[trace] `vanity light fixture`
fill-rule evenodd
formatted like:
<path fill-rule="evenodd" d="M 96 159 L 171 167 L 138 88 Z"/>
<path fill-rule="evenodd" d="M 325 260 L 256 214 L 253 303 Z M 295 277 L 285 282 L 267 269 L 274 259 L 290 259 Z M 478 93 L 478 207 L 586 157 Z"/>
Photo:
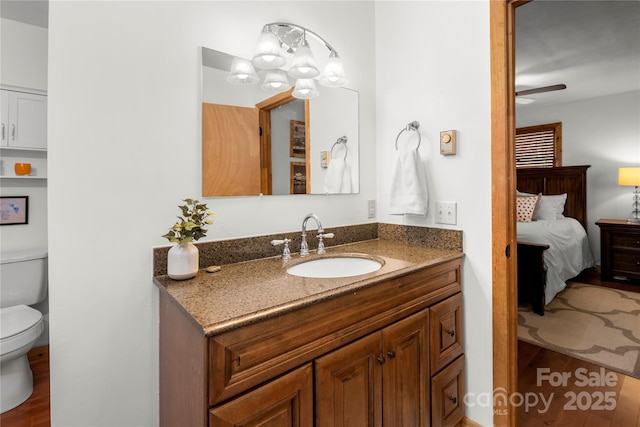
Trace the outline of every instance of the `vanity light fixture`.
<path fill-rule="evenodd" d="M 347 81 L 342 63 L 336 50 L 325 40 L 317 34 L 303 27 L 294 24 L 277 22 L 264 25 L 252 61 L 240 58 L 234 58 L 227 80 L 232 83 L 244 85 L 257 83 L 259 79 L 256 68 L 263 70 L 265 75 L 261 88 L 266 91 L 274 93 L 286 91 L 292 86 L 287 76 L 295 81 L 295 88 L 292 94 L 295 98 L 306 99 L 317 97 L 319 93 L 315 86 L 314 78 L 318 78 L 321 85 L 329 87 L 342 87 L 346 85 Z M 307 41 L 307 35 L 311 35 L 320 41 L 329 51 L 329 56 L 322 73 L 318 68 L 310 47 Z M 287 63 L 289 67 L 285 70 Z"/>
<path fill-rule="evenodd" d="M 628 223 L 640 224 L 640 189 L 639 191 L 640 183 L 640 167 L 626 167 L 624 168 L 619 168 L 619 177 L 618 182 L 620 186 L 634 186 L 633 199 L 632 208 L 633 206 L 632 217 L 627 220 Z"/>

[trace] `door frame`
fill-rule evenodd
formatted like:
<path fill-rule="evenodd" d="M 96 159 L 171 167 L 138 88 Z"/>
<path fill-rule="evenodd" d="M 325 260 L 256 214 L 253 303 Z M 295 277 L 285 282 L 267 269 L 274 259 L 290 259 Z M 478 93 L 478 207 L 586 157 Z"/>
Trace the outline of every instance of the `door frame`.
<path fill-rule="evenodd" d="M 493 328 L 493 364 L 494 426 L 517 426 L 517 409 L 509 400 L 517 391 L 517 252 L 515 209 L 515 159 L 514 150 L 515 128 L 515 8 L 530 0 L 491 0 L 490 5 L 491 104 L 491 118 L 492 146 L 491 151 L 492 167 L 492 284 Z"/>

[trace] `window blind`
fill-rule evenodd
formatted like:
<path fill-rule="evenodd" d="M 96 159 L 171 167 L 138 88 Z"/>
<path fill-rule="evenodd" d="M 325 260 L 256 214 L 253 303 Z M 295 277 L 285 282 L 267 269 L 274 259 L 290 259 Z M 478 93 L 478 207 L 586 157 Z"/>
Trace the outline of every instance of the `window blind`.
<path fill-rule="evenodd" d="M 562 160 L 558 158 L 561 148 L 559 145 L 561 140 L 561 135 L 557 135 L 558 126 L 553 125 L 544 125 L 518 129 L 516 131 L 515 151 L 516 161 L 516 168 L 532 167 L 549 168 L 560 165 Z"/>

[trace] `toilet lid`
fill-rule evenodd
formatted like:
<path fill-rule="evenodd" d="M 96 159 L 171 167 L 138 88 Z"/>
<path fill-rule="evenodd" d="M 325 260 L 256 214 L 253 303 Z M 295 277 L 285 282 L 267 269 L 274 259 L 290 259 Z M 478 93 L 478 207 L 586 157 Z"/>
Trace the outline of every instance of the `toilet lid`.
<path fill-rule="evenodd" d="M 25 305 L 19 305 L 0 309 L 0 336 L 2 340 L 21 333 L 37 324 L 42 318 L 42 314 L 37 310 Z"/>

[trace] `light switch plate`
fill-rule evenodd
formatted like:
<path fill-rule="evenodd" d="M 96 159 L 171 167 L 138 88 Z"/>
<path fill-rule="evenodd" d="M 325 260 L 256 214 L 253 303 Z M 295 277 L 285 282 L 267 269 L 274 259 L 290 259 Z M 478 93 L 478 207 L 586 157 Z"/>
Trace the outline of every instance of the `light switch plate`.
<path fill-rule="evenodd" d="M 375 200 L 368 200 L 368 218 L 375 218 L 376 216 L 376 205 Z"/>
<path fill-rule="evenodd" d="M 456 143 L 456 130 L 449 130 L 440 132 L 440 153 L 443 155 L 455 155 L 457 150 Z"/>
<path fill-rule="evenodd" d="M 436 202 L 436 216 L 435 223 L 455 225 L 457 224 L 457 202 Z"/>

